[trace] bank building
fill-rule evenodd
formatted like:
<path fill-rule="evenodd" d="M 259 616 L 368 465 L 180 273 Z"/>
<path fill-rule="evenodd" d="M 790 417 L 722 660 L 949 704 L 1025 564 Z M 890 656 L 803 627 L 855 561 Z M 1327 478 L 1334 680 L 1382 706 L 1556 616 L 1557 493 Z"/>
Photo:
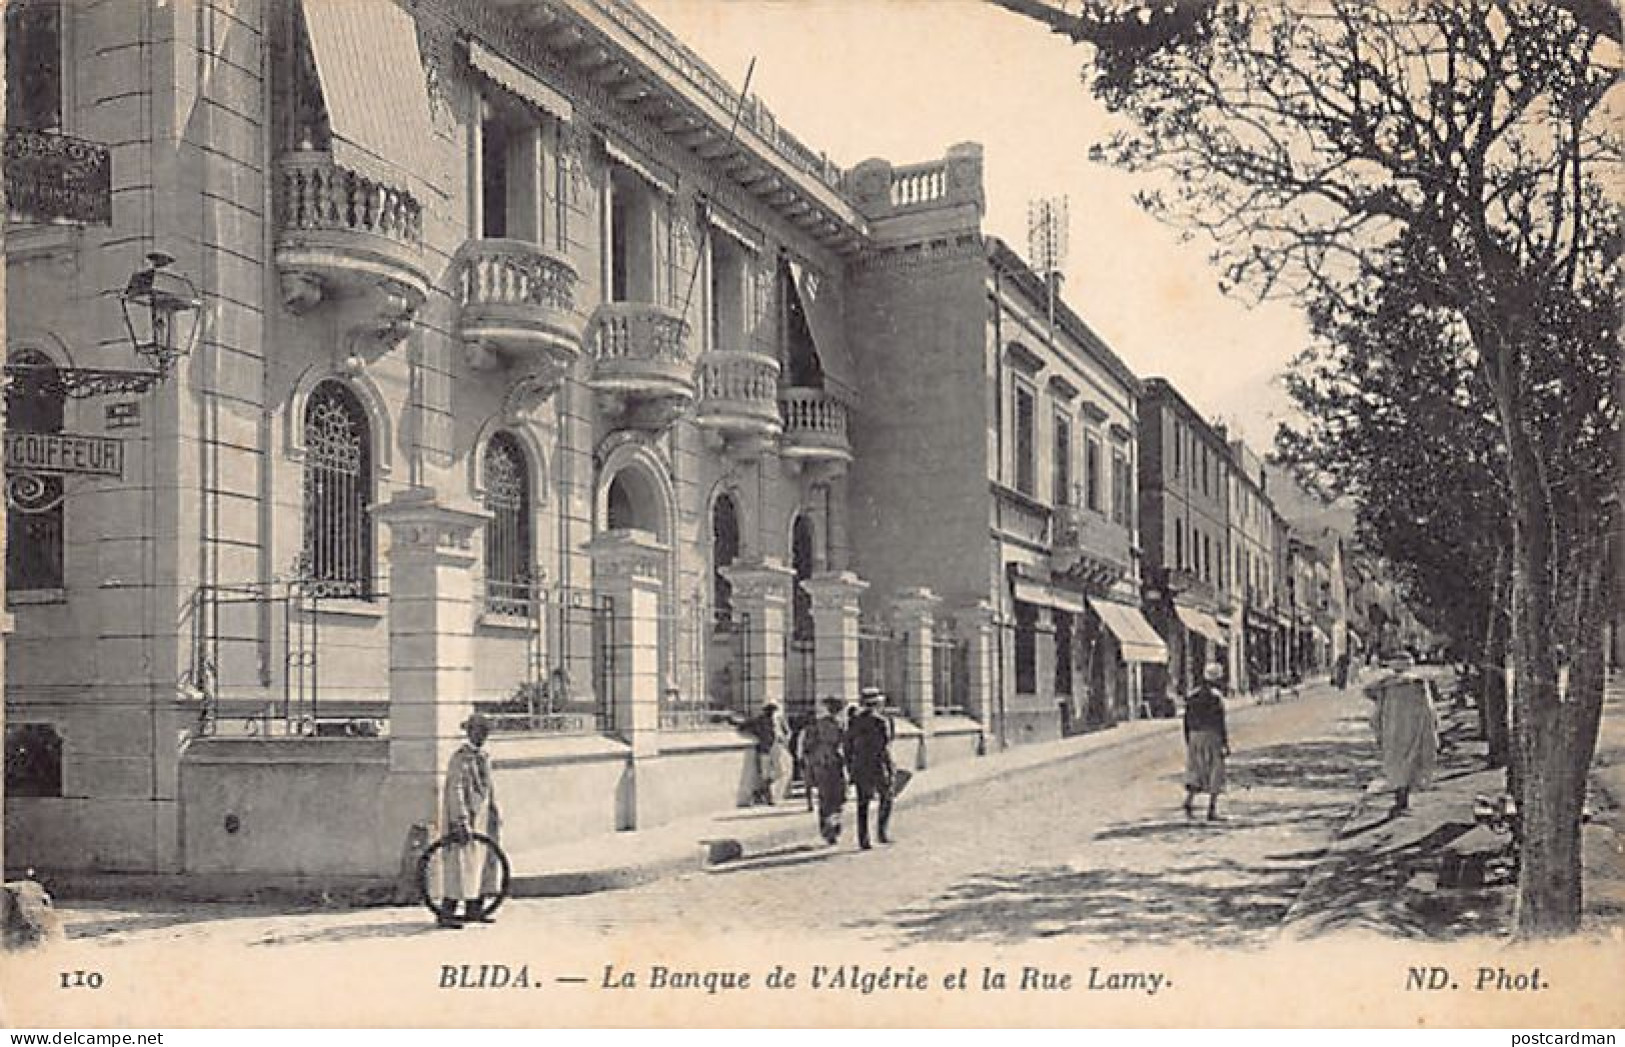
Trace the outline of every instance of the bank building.
<path fill-rule="evenodd" d="M 1142 714 L 1141 671 L 1167 655 L 1140 613 L 1135 484 L 1138 381 L 1016 252 L 985 233 L 982 150 L 965 143 L 925 162 L 836 165 L 735 89 L 630 0 L 203 0 L 195 5 L 12 0 L 7 127 L 104 145 L 112 163 L 107 222 L 13 222 L 7 235 L 9 358 L 42 380 L 10 383 L 9 426 L 118 456 L 100 475 L 39 473 L 33 486 L 54 493 L 8 516 L 7 861 L 20 868 L 358 880 L 393 877 L 412 825 L 434 825 L 441 773 L 471 709 L 490 715 L 506 845 L 513 855 L 596 833 L 640 829 L 749 802 L 753 752 L 729 721 L 775 700 L 801 720 L 818 697 L 882 686 L 898 722 L 897 760 L 923 768 Z M 129 345 L 114 297 L 156 252 L 197 288 L 195 335 L 166 380 L 143 391 L 79 397 L 67 376 L 128 365 Z"/>

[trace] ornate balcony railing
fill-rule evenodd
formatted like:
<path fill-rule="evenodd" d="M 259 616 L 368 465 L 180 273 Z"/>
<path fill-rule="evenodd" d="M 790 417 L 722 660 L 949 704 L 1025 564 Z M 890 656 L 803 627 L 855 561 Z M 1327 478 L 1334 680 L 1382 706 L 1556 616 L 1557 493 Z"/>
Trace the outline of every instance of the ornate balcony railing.
<path fill-rule="evenodd" d="M 411 194 L 337 166 L 327 152 L 305 151 L 284 156 L 280 168 L 283 207 L 282 220 L 284 230 L 312 230 L 365 233 L 416 247 L 421 243 L 422 227 L 421 207 Z"/>
<path fill-rule="evenodd" d="M 787 457 L 836 460 L 851 460 L 851 449 L 848 428 L 848 410 L 845 404 L 823 389 L 790 387 L 780 390 L 778 395 L 783 429 L 783 454 Z"/>
<path fill-rule="evenodd" d="M 581 323 L 575 311 L 576 268 L 567 258 L 537 244 L 511 239 L 485 239 L 465 243 L 458 278 L 458 291 L 462 307 L 460 329 L 464 339 L 486 342 L 508 357 L 520 359 L 541 353 L 569 363 L 580 353 Z"/>
<path fill-rule="evenodd" d="M 714 350 L 701 356 L 699 368 L 699 400 L 696 420 L 698 424 L 730 434 L 749 435 L 772 435 L 780 429 L 780 417 L 777 399 L 780 364 L 771 357 L 751 352 L 724 350 Z"/>
<path fill-rule="evenodd" d="M 283 289 L 290 307 L 298 309 L 318 301 L 326 284 L 346 288 L 375 287 L 382 281 L 403 286 L 417 302 L 428 292 L 429 276 L 422 252 L 422 208 L 409 191 L 377 181 L 336 164 L 328 152 L 306 149 L 282 156 L 278 169 L 278 239 L 275 258 L 285 277 L 303 277 L 306 287 L 296 282 Z"/>
<path fill-rule="evenodd" d="M 653 303 L 613 302 L 600 305 L 591 322 L 590 348 L 594 359 L 589 385 L 600 391 L 618 393 L 634 399 L 659 398 L 693 399 L 692 357 L 689 346 L 689 325 L 679 312 Z"/>

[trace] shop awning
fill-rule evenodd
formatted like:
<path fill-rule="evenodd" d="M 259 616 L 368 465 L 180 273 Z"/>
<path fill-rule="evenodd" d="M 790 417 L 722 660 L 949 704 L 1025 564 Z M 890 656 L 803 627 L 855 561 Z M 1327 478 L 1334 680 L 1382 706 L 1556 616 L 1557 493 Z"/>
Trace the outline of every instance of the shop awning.
<path fill-rule="evenodd" d="M 1076 614 L 1083 611 L 1085 603 L 1082 595 L 1050 584 L 1042 579 L 1023 574 L 1013 569 L 1010 578 L 1013 599 L 1017 601 Z"/>
<path fill-rule="evenodd" d="M 793 283 L 820 359 L 826 380 L 832 385 L 837 385 L 849 395 L 854 391 L 853 383 L 855 375 L 846 341 L 844 323 L 833 289 L 828 284 L 828 279 L 791 256 L 788 260 L 793 278 Z"/>
<path fill-rule="evenodd" d="M 302 11 L 328 117 L 334 163 L 395 187 L 415 190 L 437 169 L 432 152 L 435 142 L 430 115 L 426 79 L 413 16 L 391 0 L 303 0 Z"/>
<path fill-rule="evenodd" d="M 469 60 L 472 67 L 489 79 L 518 97 L 561 121 L 568 122 L 573 119 L 573 106 L 565 96 L 499 54 L 474 39 L 469 44 Z"/>
<path fill-rule="evenodd" d="M 1229 640 L 1225 632 L 1211 616 L 1200 610 L 1176 604 L 1175 611 L 1181 622 L 1190 630 L 1219 645 L 1228 645 Z"/>
<path fill-rule="evenodd" d="M 1311 628 L 1312 633 L 1317 640 L 1324 644 L 1330 644 L 1331 640 L 1330 636 L 1318 625 L 1313 625 Z"/>
<path fill-rule="evenodd" d="M 1136 607 L 1092 597 L 1087 601 L 1118 641 L 1125 661 L 1158 664 L 1166 664 L 1168 660 L 1166 645 L 1161 637 Z"/>

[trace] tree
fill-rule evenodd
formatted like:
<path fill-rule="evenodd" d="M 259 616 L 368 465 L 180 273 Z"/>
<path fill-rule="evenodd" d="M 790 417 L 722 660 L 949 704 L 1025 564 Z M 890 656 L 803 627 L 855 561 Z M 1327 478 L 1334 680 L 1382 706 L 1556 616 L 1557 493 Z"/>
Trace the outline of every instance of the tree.
<path fill-rule="evenodd" d="M 1516 929 L 1525 938 L 1575 931 L 1581 904 L 1579 823 L 1602 692 L 1602 542 L 1619 465 L 1618 342 L 1619 202 L 1606 191 L 1621 154 L 1606 111 L 1619 76 L 1618 23 L 1594 3 L 1549 4 L 1530 0 L 1307 0 L 1302 10 L 1246 6 L 1227 0 L 1086 0 L 1065 31 L 1092 46 L 1089 82 L 1098 99 L 1133 125 L 1100 145 L 1099 157 L 1147 178 L 1141 201 L 1152 212 L 1213 242 L 1226 288 L 1258 297 L 1284 297 L 1352 318 L 1367 313 L 1397 281 L 1461 343 L 1481 393 L 1494 408 L 1510 524 L 1514 760 L 1524 838 Z M 1034 0 L 994 0 L 1006 6 L 1033 7 Z"/>
<path fill-rule="evenodd" d="M 1321 490 L 1355 501 L 1359 542 L 1387 562 L 1429 628 L 1448 637 L 1457 655 L 1482 667 L 1476 676 L 1482 735 L 1488 743 L 1490 766 L 1505 766 L 1509 756 L 1506 700 L 1499 668 L 1505 661 L 1505 596 L 1501 578 L 1511 531 L 1503 462 L 1494 411 L 1474 373 L 1469 346 L 1435 311 L 1416 301 L 1411 285 L 1392 281 L 1382 287 L 1382 300 L 1352 315 L 1337 315 L 1328 309 L 1311 309 L 1318 341 L 1295 360 L 1285 380 L 1301 419 L 1281 426 L 1276 443 L 1276 456 Z M 1471 568 L 1496 564 L 1491 572 Z"/>

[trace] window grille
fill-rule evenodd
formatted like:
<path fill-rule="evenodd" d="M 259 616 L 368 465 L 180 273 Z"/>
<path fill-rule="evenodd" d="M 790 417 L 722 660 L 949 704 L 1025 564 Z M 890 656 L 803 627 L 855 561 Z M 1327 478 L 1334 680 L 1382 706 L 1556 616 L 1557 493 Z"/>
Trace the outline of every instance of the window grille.
<path fill-rule="evenodd" d="M 323 381 L 313 391 L 306 407 L 305 426 L 306 453 L 304 475 L 304 579 L 321 595 L 370 599 L 372 595 L 372 525 L 370 507 L 373 500 L 372 465 L 368 422 L 359 401 L 349 389 L 335 381 Z"/>
<path fill-rule="evenodd" d="M 526 455 L 514 435 L 500 431 L 491 438 L 484 455 L 485 507 L 490 514 L 486 529 L 485 553 L 487 609 L 493 613 L 526 617 L 532 612 L 533 554 L 530 478 Z"/>
<path fill-rule="evenodd" d="M 5 477 L 9 508 L 6 531 L 6 585 L 12 591 L 63 589 L 65 532 L 64 477 L 57 475 L 20 472 Z M 11 356 L 12 365 L 26 369 L 12 383 L 6 393 L 6 421 L 14 432 L 62 432 L 66 400 L 56 380 L 56 368 L 48 356 L 35 350 L 23 350 Z"/>

